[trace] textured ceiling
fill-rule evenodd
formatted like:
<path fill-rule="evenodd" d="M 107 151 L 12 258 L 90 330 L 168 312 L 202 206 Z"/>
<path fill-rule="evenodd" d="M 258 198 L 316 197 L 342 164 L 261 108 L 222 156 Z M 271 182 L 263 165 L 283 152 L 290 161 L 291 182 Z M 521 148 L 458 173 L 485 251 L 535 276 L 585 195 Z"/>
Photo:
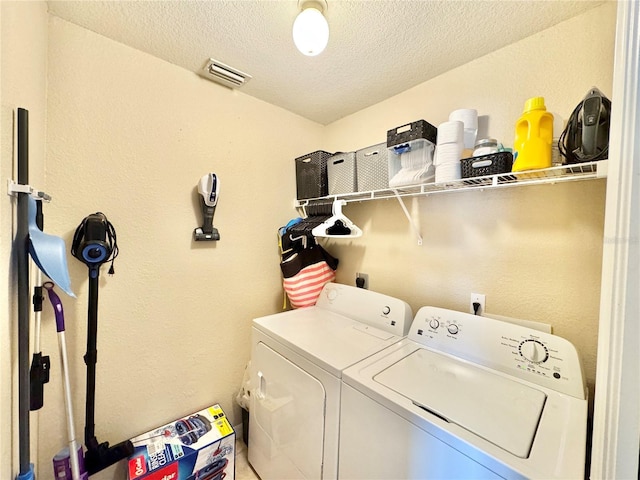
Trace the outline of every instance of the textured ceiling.
<path fill-rule="evenodd" d="M 329 0 L 326 15 L 331 30 L 328 48 L 317 57 L 305 57 L 296 50 L 291 37 L 291 28 L 298 11 L 297 0 L 121 1 L 56 1 L 48 1 L 50 13 L 85 28 L 194 72 L 199 72 L 210 56 L 254 77 L 240 91 L 322 124 L 327 124 L 392 96 L 458 66 L 600 5 L 604 1 L 526 0 Z"/>

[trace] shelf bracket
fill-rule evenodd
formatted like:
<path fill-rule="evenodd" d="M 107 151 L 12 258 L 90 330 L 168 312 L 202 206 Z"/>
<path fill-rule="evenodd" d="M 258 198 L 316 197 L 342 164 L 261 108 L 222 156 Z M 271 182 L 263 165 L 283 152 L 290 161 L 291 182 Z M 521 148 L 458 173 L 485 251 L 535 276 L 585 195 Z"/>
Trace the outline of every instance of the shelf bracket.
<path fill-rule="evenodd" d="M 417 238 L 417 242 L 420 247 L 423 243 L 423 239 L 418 228 L 412 218 L 406 207 L 402 198 L 397 190 L 393 190 L 394 194 L 398 201 L 413 231 Z"/>

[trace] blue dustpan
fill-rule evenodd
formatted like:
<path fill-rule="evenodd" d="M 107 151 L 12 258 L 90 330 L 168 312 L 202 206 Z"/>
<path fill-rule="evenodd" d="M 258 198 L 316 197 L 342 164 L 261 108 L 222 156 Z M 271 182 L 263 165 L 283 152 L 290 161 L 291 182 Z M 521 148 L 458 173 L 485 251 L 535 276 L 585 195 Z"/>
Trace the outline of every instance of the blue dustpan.
<path fill-rule="evenodd" d="M 29 219 L 29 251 L 32 258 L 40 270 L 68 295 L 75 298 L 75 295 L 71 289 L 71 284 L 68 270 L 65 243 L 63 239 L 53 235 L 46 234 L 40 230 L 36 222 L 37 206 L 36 201 L 33 197 L 29 197 L 28 209 Z"/>

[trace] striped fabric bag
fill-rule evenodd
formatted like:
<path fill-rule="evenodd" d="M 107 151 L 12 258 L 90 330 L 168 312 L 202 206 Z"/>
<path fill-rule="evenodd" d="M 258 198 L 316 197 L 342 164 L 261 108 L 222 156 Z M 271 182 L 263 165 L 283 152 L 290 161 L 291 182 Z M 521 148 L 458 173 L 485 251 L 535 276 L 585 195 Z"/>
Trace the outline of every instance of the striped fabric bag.
<path fill-rule="evenodd" d="M 338 265 L 338 259 L 334 258 L 320 246 L 317 244 L 311 247 L 303 249 L 289 257 L 280 264 L 283 275 L 283 286 L 292 308 L 314 306 L 324 285 L 335 279 L 335 271 Z"/>

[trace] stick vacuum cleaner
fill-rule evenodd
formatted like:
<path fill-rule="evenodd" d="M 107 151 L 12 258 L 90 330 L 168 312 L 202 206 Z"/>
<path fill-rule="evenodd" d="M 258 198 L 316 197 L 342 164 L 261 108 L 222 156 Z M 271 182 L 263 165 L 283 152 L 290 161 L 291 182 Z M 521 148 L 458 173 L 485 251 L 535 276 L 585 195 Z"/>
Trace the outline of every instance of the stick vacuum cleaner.
<path fill-rule="evenodd" d="M 217 229 L 213 227 L 213 219 L 219 195 L 219 181 L 215 173 L 210 173 L 202 176 L 198 184 L 198 192 L 201 197 L 200 199 L 203 215 L 203 222 L 202 226 L 195 229 L 193 238 L 197 241 L 216 241 L 220 240 L 220 235 Z"/>
<path fill-rule="evenodd" d="M 87 449 L 85 456 L 85 465 L 87 472 L 91 475 L 102 470 L 132 454 L 134 450 L 133 444 L 127 440 L 112 446 L 107 442 L 99 443 L 95 435 L 95 384 L 97 356 L 98 283 L 101 264 L 111 261 L 110 274 L 114 274 L 113 263 L 118 253 L 115 230 L 104 214 L 99 212 L 86 217 L 78 227 L 75 232 L 71 251 L 72 255 L 88 266 L 89 284 L 87 350 L 84 360 L 87 367 L 85 433 L 85 445 Z"/>

